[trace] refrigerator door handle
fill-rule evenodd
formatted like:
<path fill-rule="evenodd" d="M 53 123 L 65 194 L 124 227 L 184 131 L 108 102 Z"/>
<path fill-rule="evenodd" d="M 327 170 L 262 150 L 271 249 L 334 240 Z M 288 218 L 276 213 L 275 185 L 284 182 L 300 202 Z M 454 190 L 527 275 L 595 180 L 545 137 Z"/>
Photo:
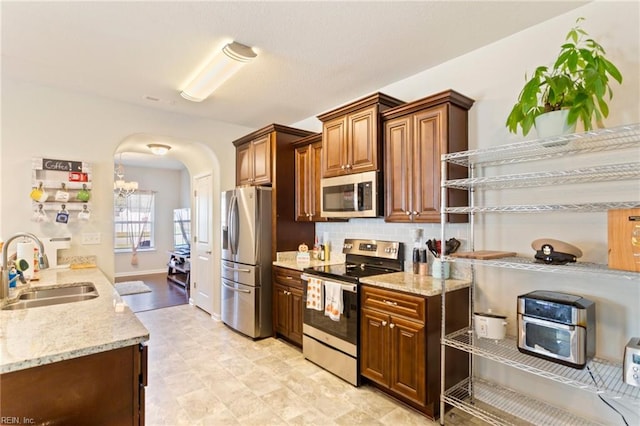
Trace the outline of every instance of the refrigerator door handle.
<path fill-rule="evenodd" d="M 232 286 L 230 286 L 224 282 L 222 282 L 223 286 L 235 292 L 247 293 L 251 293 L 251 291 L 249 290 L 247 290 L 236 288 Z"/>
<path fill-rule="evenodd" d="M 238 211 L 237 194 L 234 193 L 231 198 L 230 203 L 228 219 L 229 229 L 229 243 L 230 249 L 232 254 L 237 254 L 238 244 Z"/>
<path fill-rule="evenodd" d="M 230 267 L 226 265 L 223 265 L 223 268 L 226 270 L 242 272 L 249 273 L 251 272 L 251 270 L 246 268 L 236 268 Z"/>

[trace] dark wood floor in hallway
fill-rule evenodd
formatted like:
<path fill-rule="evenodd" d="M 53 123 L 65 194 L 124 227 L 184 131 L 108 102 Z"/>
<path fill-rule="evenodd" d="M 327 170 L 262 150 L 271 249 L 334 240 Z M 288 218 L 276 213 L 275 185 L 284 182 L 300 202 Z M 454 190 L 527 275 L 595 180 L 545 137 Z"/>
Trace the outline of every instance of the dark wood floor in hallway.
<path fill-rule="evenodd" d="M 115 283 L 138 280 L 142 281 L 151 288 L 151 292 L 128 295 L 122 296 L 123 299 L 132 310 L 134 312 L 141 312 L 189 303 L 186 290 L 181 286 L 167 279 L 167 273 L 154 274 L 120 277 L 115 279 Z"/>

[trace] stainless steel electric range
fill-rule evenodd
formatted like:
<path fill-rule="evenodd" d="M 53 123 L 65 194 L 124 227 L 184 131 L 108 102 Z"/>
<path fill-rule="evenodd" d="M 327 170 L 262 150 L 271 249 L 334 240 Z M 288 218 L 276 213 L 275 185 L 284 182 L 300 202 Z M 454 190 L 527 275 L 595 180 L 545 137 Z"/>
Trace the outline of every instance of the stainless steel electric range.
<path fill-rule="evenodd" d="M 404 256 L 402 243 L 389 241 L 354 239 L 345 239 L 343 246 L 346 263 L 305 268 L 302 277 L 304 285 L 303 355 L 309 360 L 356 386 L 360 384 L 359 365 L 359 348 L 360 306 L 359 287 L 361 278 L 387 273 L 403 271 Z"/>

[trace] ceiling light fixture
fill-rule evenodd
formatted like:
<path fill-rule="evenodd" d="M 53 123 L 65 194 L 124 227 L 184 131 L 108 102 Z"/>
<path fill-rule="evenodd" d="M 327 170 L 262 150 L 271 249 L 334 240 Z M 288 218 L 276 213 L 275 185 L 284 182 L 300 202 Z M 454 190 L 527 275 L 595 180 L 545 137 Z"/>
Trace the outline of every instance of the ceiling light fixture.
<path fill-rule="evenodd" d="M 181 92 L 181 96 L 189 101 L 200 102 L 205 99 L 223 83 L 239 70 L 243 65 L 249 62 L 257 56 L 252 48 L 234 41 L 225 45 L 197 75 Z"/>
<path fill-rule="evenodd" d="M 165 155 L 171 148 L 171 146 L 163 144 L 148 144 L 147 146 L 151 151 L 153 154 L 158 155 Z"/>
<path fill-rule="evenodd" d="M 116 177 L 114 181 L 114 193 L 120 198 L 125 198 L 134 193 L 138 188 L 138 182 L 134 181 L 125 182 L 124 175 L 124 167 L 120 164 L 116 166 L 114 173 Z"/>

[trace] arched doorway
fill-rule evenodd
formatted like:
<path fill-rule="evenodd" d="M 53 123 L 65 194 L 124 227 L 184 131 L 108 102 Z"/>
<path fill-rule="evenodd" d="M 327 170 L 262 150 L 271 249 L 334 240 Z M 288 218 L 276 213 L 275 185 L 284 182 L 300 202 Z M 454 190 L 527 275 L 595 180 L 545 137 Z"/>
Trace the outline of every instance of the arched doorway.
<path fill-rule="evenodd" d="M 220 278 L 219 262 L 220 256 L 219 237 L 220 210 L 219 205 L 220 181 L 218 160 L 214 152 L 204 144 L 197 142 L 146 134 L 135 134 L 126 138 L 118 145 L 114 154 L 114 172 L 124 157 L 126 162 L 150 169 L 166 167 L 170 174 L 169 181 L 176 178 L 181 181 L 177 186 L 180 195 L 172 194 L 174 204 L 191 210 L 190 236 L 191 252 L 190 303 L 211 314 L 213 318 L 220 319 Z M 165 231 L 163 247 L 159 247 L 153 252 L 143 257 L 143 252 L 138 252 L 137 265 L 127 268 L 123 266 L 131 256 L 131 252 L 124 256 L 114 253 L 114 266 L 115 276 L 134 271 L 167 270 L 168 253 L 173 247 L 173 236 L 168 242 Z M 162 185 L 162 182 L 148 183 L 150 178 L 161 176 L 154 172 L 142 177 L 146 186 L 154 191 L 176 191 L 176 183 Z M 158 143 L 172 147 L 164 158 L 169 159 L 164 161 L 150 153 L 147 144 Z M 173 212 L 161 212 L 165 222 L 163 226 L 173 229 Z M 205 177 L 207 182 L 205 189 L 200 189 L 197 198 L 194 189 L 197 184 L 200 188 Z M 125 166 L 124 181 L 131 180 L 126 173 L 127 167 L 134 171 L 136 166 Z M 194 236 L 198 236 L 198 244 L 194 246 Z M 175 164 L 182 164 L 184 169 L 176 168 Z M 203 245 L 201 241 L 206 239 L 207 244 Z M 205 202 L 209 203 L 207 207 L 203 208 Z M 114 200 L 114 213 L 117 204 Z M 165 177 L 161 181 L 168 182 Z"/>

